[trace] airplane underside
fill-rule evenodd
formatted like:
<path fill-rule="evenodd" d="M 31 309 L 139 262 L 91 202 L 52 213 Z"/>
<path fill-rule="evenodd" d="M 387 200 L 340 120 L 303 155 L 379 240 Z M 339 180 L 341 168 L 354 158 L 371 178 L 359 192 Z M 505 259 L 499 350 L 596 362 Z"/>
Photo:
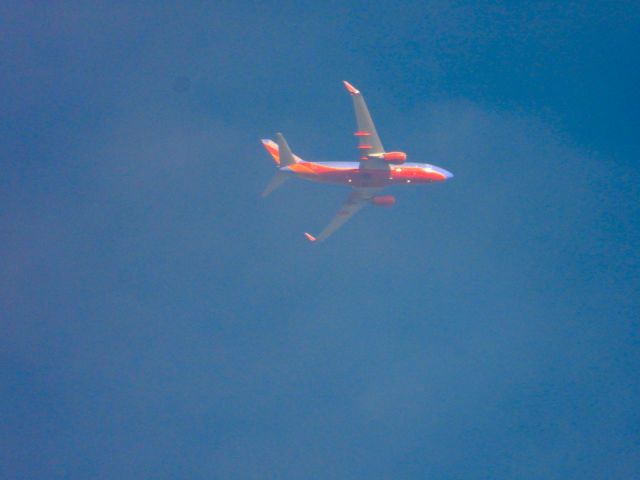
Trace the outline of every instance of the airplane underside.
<path fill-rule="evenodd" d="M 305 237 L 312 242 L 325 240 L 366 205 L 391 206 L 396 202 L 392 195 L 378 195 L 379 191 L 385 187 L 394 185 L 423 184 L 442 182 L 454 176 L 446 170 L 429 164 L 406 162 L 407 153 L 399 151 L 385 151 L 360 91 L 345 81 L 345 86 L 352 97 L 356 115 L 357 131 L 353 134 L 358 140 L 358 152 L 359 162 L 317 162 L 305 161 L 292 152 L 282 134 L 277 133 L 277 143 L 267 138 L 261 141 L 278 167 L 278 171 L 262 193 L 263 197 L 267 196 L 291 177 L 296 176 L 313 182 L 347 185 L 353 189 L 334 218 L 316 237 L 306 232 Z"/>
<path fill-rule="evenodd" d="M 312 181 L 322 183 L 342 184 L 353 187 L 374 187 L 381 188 L 394 185 L 419 184 L 442 182 L 448 178 L 447 174 L 429 168 L 430 166 L 425 165 L 422 167 L 404 167 L 399 166 L 388 169 L 364 169 L 357 168 L 334 171 L 312 172 L 314 171 L 293 171 L 300 177 Z"/>

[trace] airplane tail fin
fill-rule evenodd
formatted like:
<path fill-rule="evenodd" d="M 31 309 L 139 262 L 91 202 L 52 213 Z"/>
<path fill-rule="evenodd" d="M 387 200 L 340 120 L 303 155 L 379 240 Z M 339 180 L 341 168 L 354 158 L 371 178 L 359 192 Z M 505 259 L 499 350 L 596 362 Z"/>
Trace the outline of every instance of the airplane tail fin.
<path fill-rule="evenodd" d="M 265 148 L 272 157 L 274 161 L 279 168 L 286 167 L 293 164 L 301 162 L 301 158 L 292 153 L 285 139 L 281 133 L 276 134 L 277 143 L 269 139 L 263 139 L 262 143 Z M 262 193 L 263 198 L 267 196 L 292 177 L 290 172 L 279 170 Z"/>
<path fill-rule="evenodd" d="M 272 140 L 268 139 L 262 139 L 261 141 L 263 145 L 267 151 L 272 157 L 276 165 L 280 167 L 280 157 L 278 145 Z"/>
<path fill-rule="evenodd" d="M 277 143 L 270 139 L 262 139 L 261 141 L 266 150 L 272 157 L 275 163 L 279 167 L 287 166 L 293 163 L 298 163 L 302 161 L 302 159 L 296 155 L 292 153 L 287 143 L 282 134 L 278 133 L 277 136 L 278 143 Z M 281 160 L 281 150 L 286 158 L 284 164 Z M 283 148 L 280 148 L 280 143 L 283 143 Z M 292 157 L 294 161 L 290 161 Z"/>

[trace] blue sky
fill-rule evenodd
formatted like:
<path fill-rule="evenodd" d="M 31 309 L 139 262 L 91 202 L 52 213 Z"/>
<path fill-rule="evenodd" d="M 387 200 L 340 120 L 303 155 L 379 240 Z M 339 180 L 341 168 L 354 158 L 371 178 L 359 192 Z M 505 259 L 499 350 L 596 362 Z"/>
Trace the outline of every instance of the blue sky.
<path fill-rule="evenodd" d="M 186 3 L 6 2 L 0 7 L 2 70 L 0 210 L 0 388 L 0 476 L 8 478 L 636 478 L 640 472 L 639 228 L 640 10 L 635 2 L 434 2 Z M 301 232 L 317 232 L 333 215 L 348 192 L 340 187 L 293 181 L 265 200 L 258 198 L 274 169 L 258 140 L 282 130 L 296 153 L 307 160 L 351 160 L 356 156 L 351 102 L 340 81 L 347 79 L 364 93 L 385 147 L 407 151 L 411 160 L 437 164 L 457 175 L 443 185 L 392 190 L 399 201 L 393 209 L 366 209 L 324 244 L 308 245 Z"/>

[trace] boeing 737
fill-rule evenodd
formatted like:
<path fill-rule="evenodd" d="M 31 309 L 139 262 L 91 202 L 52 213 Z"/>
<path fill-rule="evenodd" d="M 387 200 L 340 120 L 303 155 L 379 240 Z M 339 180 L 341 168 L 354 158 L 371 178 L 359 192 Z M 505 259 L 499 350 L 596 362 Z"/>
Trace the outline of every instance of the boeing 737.
<path fill-rule="evenodd" d="M 366 205 L 389 206 L 395 204 L 395 197 L 391 195 L 378 195 L 380 191 L 387 186 L 413 184 L 426 184 L 446 181 L 454 176 L 449 171 L 430 164 L 406 162 L 408 154 L 398 151 L 385 151 L 362 95 L 358 89 L 344 80 L 345 87 L 353 99 L 356 118 L 357 130 L 354 135 L 358 140 L 359 162 L 316 162 L 306 161 L 293 154 L 282 134 L 277 132 L 275 141 L 268 139 L 262 139 L 263 145 L 273 158 L 277 167 L 278 171 L 262 194 L 264 198 L 290 178 L 296 176 L 316 182 L 340 184 L 349 186 L 353 189 L 335 217 L 316 237 L 306 232 L 305 237 L 312 242 L 319 242 L 326 239 Z"/>

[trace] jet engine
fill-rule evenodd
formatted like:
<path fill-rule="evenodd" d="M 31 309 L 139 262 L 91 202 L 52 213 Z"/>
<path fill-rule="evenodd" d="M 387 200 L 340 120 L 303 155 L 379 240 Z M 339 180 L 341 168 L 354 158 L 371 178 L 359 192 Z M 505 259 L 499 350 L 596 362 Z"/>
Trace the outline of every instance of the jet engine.
<path fill-rule="evenodd" d="M 392 195 L 384 195 L 380 196 L 375 196 L 371 198 L 371 203 L 376 206 L 390 207 L 391 206 L 395 204 L 395 197 Z"/>
<path fill-rule="evenodd" d="M 407 154 L 404 152 L 387 152 L 382 155 L 383 160 L 390 163 L 397 164 L 401 164 L 405 162 L 407 158 Z"/>

